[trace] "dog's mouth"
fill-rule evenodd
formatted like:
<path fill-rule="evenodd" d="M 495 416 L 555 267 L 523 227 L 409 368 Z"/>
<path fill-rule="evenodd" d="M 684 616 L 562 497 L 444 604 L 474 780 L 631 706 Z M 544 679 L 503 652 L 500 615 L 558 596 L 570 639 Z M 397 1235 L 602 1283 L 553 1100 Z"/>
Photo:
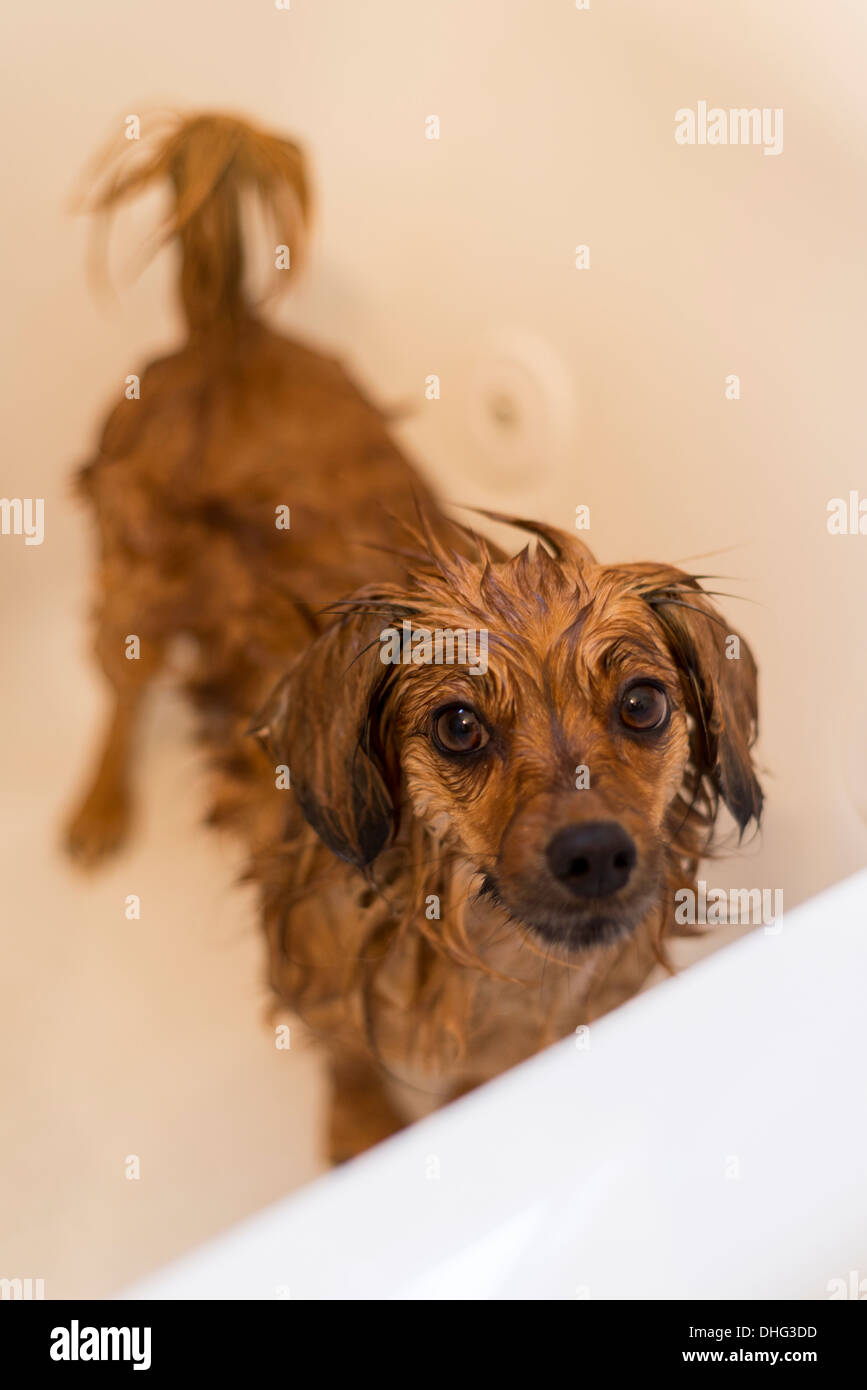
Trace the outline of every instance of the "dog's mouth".
<path fill-rule="evenodd" d="M 542 890 L 530 901 L 527 894 L 502 885 L 493 874 L 486 873 L 479 892 L 479 898 L 502 909 L 514 923 L 525 928 L 546 944 L 572 954 L 595 947 L 613 944 L 631 936 L 650 911 L 657 895 L 657 884 L 653 882 L 621 899 L 619 895 L 572 904 L 549 900 L 549 895 Z"/>

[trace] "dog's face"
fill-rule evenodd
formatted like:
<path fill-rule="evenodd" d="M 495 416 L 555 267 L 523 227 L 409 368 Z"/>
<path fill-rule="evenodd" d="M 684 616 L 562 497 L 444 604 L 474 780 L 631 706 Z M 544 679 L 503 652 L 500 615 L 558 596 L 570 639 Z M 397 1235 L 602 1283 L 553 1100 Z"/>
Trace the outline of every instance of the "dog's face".
<path fill-rule="evenodd" d="M 721 795 L 742 827 L 760 812 L 761 796 L 749 754 L 755 726 L 755 668 L 745 643 L 728 630 L 694 580 L 669 566 L 602 567 L 578 542 L 546 531 L 548 546 L 496 565 L 437 552 L 408 589 L 373 590 L 352 600 L 346 617 L 302 658 L 259 721 L 273 753 L 289 765 L 306 817 L 336 852 L 362 866 L 372 865 L 408 811 L 478 872 L 481 892 L 547 943 L 570 951 L 614 940 L 635 928 L 659 902 L 673 861 L 686 853 L 698 823 L 709 824 Z M 323 723 L 321 738 L 309 721 L 314 707 Z"/>
<path fill-rule="evenodd" d="M 658 895 L 663 877 L 667 816 L 683 782 L 689 755 L 687 718 L 676 667 L 660 635 L 649 632 L 640 601 L 612 584 L 603 603 L 587 602 L 583 616 L 573 593 L 552 591 L 542 605 L 534 593 L 514 590 L 507 596 L 513 615 L 506 631 L 499 616 L 490 618 L 487 672 L 473 677 L 457 666 L 419 666 L 397 676 L 395 695 L 397 740 L 407 789 L 415 814 L 461 849 L 483 875 L 483 891 L 515 918 L 551 942 L 576 947 L 616 937 L 637 924 Z M 448 628 L 469 627 L 472 615 L 452 613 Z"/>

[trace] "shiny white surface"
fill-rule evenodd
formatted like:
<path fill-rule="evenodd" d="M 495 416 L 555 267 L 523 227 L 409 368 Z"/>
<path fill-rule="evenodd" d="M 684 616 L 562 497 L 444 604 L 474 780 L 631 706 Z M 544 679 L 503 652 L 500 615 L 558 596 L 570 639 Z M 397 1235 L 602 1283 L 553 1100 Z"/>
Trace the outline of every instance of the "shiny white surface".
<path fill-rule="evenodd" d="M 827 1298 L 833 1281 L 867 1277 L 867 1056 L 864 1001 L 867 978 L 867 878 L 866 871 L 834 887 L 785 917 L 781 929 L 759 930 L 592 1026 L 589 1049 L 567 1040 L 357 1161 L 246 1222 L 126 1294 L 159 1298 L 493 1299 L 498 1298 Z"/>

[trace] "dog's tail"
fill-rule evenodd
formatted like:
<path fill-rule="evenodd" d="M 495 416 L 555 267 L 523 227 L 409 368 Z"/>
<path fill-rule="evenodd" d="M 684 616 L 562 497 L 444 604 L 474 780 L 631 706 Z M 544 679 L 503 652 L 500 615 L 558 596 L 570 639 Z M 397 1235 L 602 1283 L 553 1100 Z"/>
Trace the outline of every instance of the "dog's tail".
<path fill-rule="evenodd" d="M 165 178 L 173 187 L 173 210 L 159 236 L 158 245 L 176 237 L 181 245 L 180 298 L 191 333 L 208 332 L 218 324 L 235 322 L 250 313 L 244 291 L 244 250 L 242 234 L 242 202 L 247 195 L 258 201 L 277 238 L 276 247 L 268 247 L 269 263 L 279 270 L 278 285 L 301 253 L 310 206 L 310 187 L 304 157 L 296 143 L 256 128 L 241 119 L 219 114 L 200 114 L 182 118 L 164 117 L 149 123 L 150 131 L 118 151 L 117 143 L 100 159 L 98 183 L 84 205 L 97 214 L 109 215 L 116 206 Z"/>

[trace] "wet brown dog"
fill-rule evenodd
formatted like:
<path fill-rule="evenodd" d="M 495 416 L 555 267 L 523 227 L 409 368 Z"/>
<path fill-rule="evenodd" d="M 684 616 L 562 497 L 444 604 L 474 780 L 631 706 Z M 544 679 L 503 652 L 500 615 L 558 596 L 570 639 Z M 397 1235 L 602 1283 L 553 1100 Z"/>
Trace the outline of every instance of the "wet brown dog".
<path fill-rule="evenodd" d="M 104 210 L 162 175 L 174 183 L 188 345 L 143 372 L 140 399 L 119 404 L 81 481 L 98 517 L 102 545 L 96 651 L 114 692 L 115 707 L 93 782 L 69 829 L 70 850 L 87 863 L 117 846 L 128 824 L 133 731 L 142 696 L 178 636 L 194 638 L 198 669 L 190 684 L 217 779 L 211 819 L 243 834 L 261 898 L 274 991 L 303 1017 L 327 1047 L 334 1085 L 329 1151 L 337 1159 L 360 1151 L 422 1110 L 475 1086 L 632 995 L 663 956 L 678 887 L 690 886 L 722 799 L 742 829 L 761 814 L 761 794 L 750 757 L 756 719 L 756 673 L 745 642 L 738 644 L 695 578 L 665 564 L 602 566 L 574 537 L 528 522 L 534 541 L 511 560 L 445 518 L 373 409 L 336 363 L 268 330 L 242 296 L 241 194 L 251 187 L 284 219 L 307 211 L 307 185 L 298 148 L 226 117 L 197 117 L 179 124 L 132 170 L 112 164 L 95 201 Z M 140 637 L 140 659 L 126 659 L 128 635 Z"/>

